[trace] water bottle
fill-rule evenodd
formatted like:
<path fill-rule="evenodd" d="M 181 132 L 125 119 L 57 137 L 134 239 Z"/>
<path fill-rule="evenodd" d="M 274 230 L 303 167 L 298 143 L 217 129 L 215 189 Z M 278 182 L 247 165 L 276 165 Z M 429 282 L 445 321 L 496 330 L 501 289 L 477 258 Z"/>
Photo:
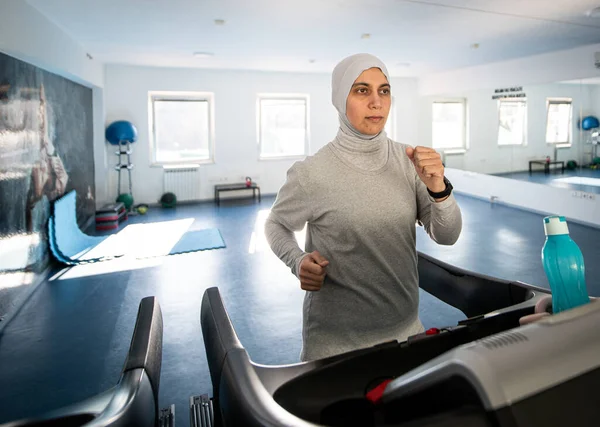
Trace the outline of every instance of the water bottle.
<path fill-rule="evenodd" d="M 546 240 L 542 252 L 542 261 L 552 292 L 553 314 L 585 304 L 590 301 L 585 282 L 585 272 L 583 255 L 579 247 L 570 237 L 567 222 L 563 216 L 549 216 L 544 218 L 544 225 Z"/>

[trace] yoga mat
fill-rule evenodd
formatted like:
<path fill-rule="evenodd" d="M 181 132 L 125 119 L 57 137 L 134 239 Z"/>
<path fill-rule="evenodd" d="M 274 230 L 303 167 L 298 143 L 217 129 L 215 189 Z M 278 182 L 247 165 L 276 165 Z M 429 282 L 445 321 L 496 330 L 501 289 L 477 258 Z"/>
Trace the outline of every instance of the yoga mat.
<path fill-rule="evenodd" d="M 51 241 L 51 249 L 65 259 L 91 262 L 98 261 L 99 259 L 85 255 L 91 250 L 107 239 L 107 236 L 90 236 L 82 232 L 77 225 L 76 212 L 76 192 L 72 191 L 55 201 L 53 211 L 53 221 L 49 221 L 49 235 L 55 237 Z M 61 260 L 58 256 L 57 259 Z"/>
<path fill-rule="evenodd" d="M 225 244 L 219 230 L 214 228 L 212 229 L 194 230 L 188 232 L 178 241 L 169 254 L 171 255 L 212 249 L 225 248 Z"/>
<path fill-rule="evenodd" d="M 225 244 L 219 230 L 213 229 L 189 230 L 195 218 L 187 218 L 183 219 L 150 223 L 130 224 L 115 234 L 99 237 L 87 235 L 80 230 L 76 221 L 76 194 L 72 192 L 55 202 L 54 209 L 54 214 L 49 221 L 49 231 L 50 249 L 57 260 L 68 265 L 103 261 L 123 257 L 135 258 L 139 259 L 193 252 L 214 249 L 224 248 Z"/>
<path fill-rule="evenodd" d="M 75 265 L 78 263 L 70 259 L 65 257 L 59 249 L 58 249 L 55 236 L 55 232 L 54 217 L 50 217 L 48 226 L 49 238 L 49 243 L 50 249 L 55 258 L 60 262 L 69 265 Z"/>

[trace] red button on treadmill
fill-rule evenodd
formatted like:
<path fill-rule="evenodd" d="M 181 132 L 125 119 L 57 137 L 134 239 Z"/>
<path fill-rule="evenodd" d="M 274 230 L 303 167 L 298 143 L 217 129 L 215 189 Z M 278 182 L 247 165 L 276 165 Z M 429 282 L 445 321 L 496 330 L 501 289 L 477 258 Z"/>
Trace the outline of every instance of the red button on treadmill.
<path fill-rule="evenodd" d="M 383 392 L 384 392 L 386 387 L 392 380 L 393 379 L 386 379 L 379 384 L 374 388 L 371 390 L 366 394 L 366 398 L 373 403 L 376 404 L 380 402 L 382 398 Z"/>
<path fill-rule="evenodd" d="M 440 330 L 437 328 L 430 328 L 424 333 L 427 335 L 435 335 L 440 333 Z"/>

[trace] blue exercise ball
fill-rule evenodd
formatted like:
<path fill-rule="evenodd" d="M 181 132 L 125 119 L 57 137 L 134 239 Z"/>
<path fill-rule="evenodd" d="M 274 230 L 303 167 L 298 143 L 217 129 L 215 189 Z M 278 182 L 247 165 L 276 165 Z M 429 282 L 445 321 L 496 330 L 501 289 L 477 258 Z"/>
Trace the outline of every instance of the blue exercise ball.
<path fill-rule="evenodd" d="M 106 139 L 110 144 L 115 145 L 119 145 L 120 142 L 125 142 L 134 143 L 137 139 L 137 129 L 131 122 L 127 121 L 115 121 L 107 127 L 105 134 Z"/>
<path fill-rule="evenodd" d="M 588 116 L 582 119 L 579 127 L 583 130 L 589 130 L 594 129 L 600 127 L 600 124 L 599 119 L 593 116 Z"/>

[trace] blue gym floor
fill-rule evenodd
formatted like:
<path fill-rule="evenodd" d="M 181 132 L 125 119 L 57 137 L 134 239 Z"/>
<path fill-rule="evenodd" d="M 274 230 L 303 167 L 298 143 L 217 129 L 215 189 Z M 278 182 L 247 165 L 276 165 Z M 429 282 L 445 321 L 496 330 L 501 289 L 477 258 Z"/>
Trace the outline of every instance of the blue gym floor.
<path fill-rule="evenodd" d="M 270 251 L 261 237 L 261 221 L 273 202 L 273 197 L 264 197 L 260 205 L 251 200 L 225 201 L 219 209 L 211 203 L 178 207 L 171 210 L 151 209 L 147 215 L 129 218 L 128 222 L 165 220 L 194 217 L 203 228 L 215 227 L 220 230 L 227 245 L 225 249 L 166 257 L 131 263 L 105 262 L 58 272 L 53 279 L 43 282 L 0 336 L 0 422 L 36 414 L 81 400 L 113 386 L 117 380 L 129 345 L 139 302 L 145 296 L 156 295 L 162 308 L 164 323 L 164 345 L 160 391 L 161 407 L 176 403 L 176 421 L 179 426 L 189 425 L 188 400 L 190 396 L 211 391 L 199 319 L 201 297 L 206 287 L 219 286 L 226 306 L 242 342 L 253 360 L 266 364 L 296 363 L 300 350 L 301 307 L 303 294 L 291 273 Z M 539 256 L 544 238 L 542 216 L 458 195 L 464 218 L 463 233 L 456 245 L 451 247 L 436 246 L 420 229 L 418 233 L 418 249 L 460 267 L 499 277 L 518 280 L 548 287 Z M 592 295 L 600 295 L 600 267 L 595 261 L 600 253 L 600 230 L 570 223 L 571 235 L 581 248 L 586 260 L 588 287 Z M 436 302 L 431 297 L 422 299 L 420 313 L 426 326 L 451 324 L 461 314 L 450 308 L 440 311 Z"/>
<path fill-rule="evenodd" d="M 493 175 L 519 180 L 538 183 L 548 185 L 559 188 L 564 188 L 576 191 L 584 191 L 584 192 L 600 194 L 600 186 L 575 184 L 571 183 L 557 182 L 556 179 L 568 177 L 578 177 L 595 178 L 600 180 L 600 169 L 580 168 L 576 170 L 569 170 L 565 169 L 564 175 L 559 168 L 555 170 L 553 165 L 548 175 L 545 174 L 541 165 L 535 165 L 531 175 L 527 172 L 529 171 L 501 173 Z"/>

